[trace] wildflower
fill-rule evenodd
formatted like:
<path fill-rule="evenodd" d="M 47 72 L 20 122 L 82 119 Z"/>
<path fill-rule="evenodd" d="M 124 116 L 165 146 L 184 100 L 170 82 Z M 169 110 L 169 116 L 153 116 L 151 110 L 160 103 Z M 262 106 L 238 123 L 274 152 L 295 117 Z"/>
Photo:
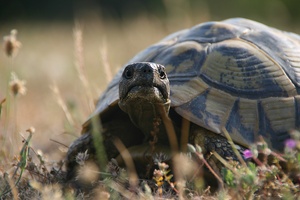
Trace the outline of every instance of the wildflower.
<path fill-rule="evenodd" d="M 265 148 L 263 152 L 265 155 L 270 155 L 272 153 L 271 149 L 267 148 Z"/>
<path fill-rule="evenodd" d="M 295 148 L 297 144 L 295 140 L 291 139 L 287 139 L 285 142 L 285 147 L 289 149 L 294 149 Z"/>
<path fill-rule="evenodd" d="M 155 181 L 157 186 L 160 187 L 162 186 L 164 182 L 164 178 L 163 175 L 164 175 L 162 171 L 161 170 L 157 170 L 155 169 L 153 173 L 153 178 Z"/>
<path fill-rule="evenodd" d="M 25 83 L 26 85 L 26 81 L 22 80 L 19 80 L 17 76 L 13 71 L 11 75 L 11 80 L 9 84 L 10 86 L 11 91 L 14 96 L 17 96 L 18 94 L 25 95 L 27 90 L 26 91 Z"/>
<path fill-rule="evenodd" d="M 160 152 L 158 153 L 157 153 L 153 156 L 154 162 L 155 163 L 160 163 L 164 162 L 168 160 L 170 160 L 170 155 L 165 154 L 167 153 Z"/>
<path fill-rule="evenodd" d="M 154 169 L 153 175 L 157 178 L 159 178 L 163 177 L 163 172 L 160 170 Z"/>
<path fill-rule="evenodd" d="M 169 168 L 169 164 L 168 166 L 167 164 L 163 162 L 164 163 L 158 163 L 159 169 L 163 170 L 167 170 Z"/>
<path fill-rule="evenodd" d="M 248 159 L 253 157 L 253 155 L 251 151 L 252 150 L 246 149 L 243 153 L 245 159 Z"/>
<path fill-rule="evenodd" d="M 18 51 L 21 46 L 21 44 L 17 39 L 17 30 L 13 29 L 13 31 L 12 29 L 10 35 L 6 36 L 3 38 L 4 42 L 4 50 L 7 56 L 16 56 Z"/>

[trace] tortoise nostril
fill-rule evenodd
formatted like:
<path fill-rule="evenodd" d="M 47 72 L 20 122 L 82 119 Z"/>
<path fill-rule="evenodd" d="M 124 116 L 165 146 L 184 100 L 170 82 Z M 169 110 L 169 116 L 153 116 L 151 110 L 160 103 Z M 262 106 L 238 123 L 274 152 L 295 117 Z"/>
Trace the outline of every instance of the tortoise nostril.
<path fill-rule="evenodd" d="M 154 73 L 153 72 L 153 70 L 151 66 L 145 65 L 142 69 L 141 71 L 146 74 Z"/>

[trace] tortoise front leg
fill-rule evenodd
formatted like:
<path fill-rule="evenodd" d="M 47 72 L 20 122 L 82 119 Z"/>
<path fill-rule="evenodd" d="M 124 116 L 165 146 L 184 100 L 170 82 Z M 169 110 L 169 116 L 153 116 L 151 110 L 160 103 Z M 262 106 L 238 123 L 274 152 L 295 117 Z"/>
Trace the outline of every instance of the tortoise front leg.
<path fill-rule="evenodd" d="M 136 128 L 132 123 L 129 118 L 125 118 L 122 115 L 116 116 L 114 120 L 103 123 L 102 128 L 99 132 L 100 132 L 103 140 L 102 143 L 103 144 L 95 142 L 92 132 L 92 126 L 86 132 L 71 144 L 68 151 L 66 160 L 67 174 L 67 180 L 75 179 L 79 165 L 76 160 L 76 156 L 80 153 L 85 153 L 86 151 L 89 156 L 88 160 L 95 163 L 99 165 L 96 154 L 98 146 L 103 145 L 106 155 L 107 159 L 109 160 L 116 157 L 119 153 L 115 146 L 114 141 L 117 137 L 126 147 L 134 146 L 142 143 L 144 136 L 139 129 Z"/>
<path fill-rule="evenodd" d="M 135 169 L 137 173 L 139 178 L 143 178 L 147 179 L 151 178 L 153 174 L 152 173 L 155 167 L 156 162 L 170 162 L 172 157 L 171 151 L 169 146 L 165 145 L 158 145 L 157 143 L 153 149 L 151 145 L 147 144 L 149 143 L 143 143 L 145 144 L 130 147 L 130 148 L 125 149 L 126 153 L 122 152 L 116 157 L 117 164 L 121 167 L 128 167 L 126 163 L 133 161 Z"/>
<path fill-rule="evenodd" d="M 231 158 L 238 161 L 238 159 L 232 148 L 232 147 L 226 138 L 221 135 L 212 132 L 206 129 L 196 125 L 192 124 L 191 127 L 191 134 L 189 140 L 190 143 L 199 145 L 202 149 L 202 152 L 206 159 L 207 158 L 211 155 L 211 153 L 215 151 L 217 153 L 222 157 L 225 159 L 227 158 Z M 235 144 L 235 148 L 242 154 L 242 153 L 246 148 L 242 146 Z"/>

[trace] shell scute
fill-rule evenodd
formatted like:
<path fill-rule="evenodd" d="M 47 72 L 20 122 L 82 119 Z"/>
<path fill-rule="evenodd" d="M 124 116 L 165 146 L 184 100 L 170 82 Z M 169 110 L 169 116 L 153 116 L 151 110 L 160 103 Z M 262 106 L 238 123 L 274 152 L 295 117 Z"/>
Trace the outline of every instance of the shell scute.
<path fill-rule="evenodd" d="M 275 132 L 282 132 L 288 129 L 295 126 L 295 118 L 296 120 L 295 113 L 295 98 L 293 97 L 284 98 L 273 97 L 273 98 L 262 99 L 262 106 L 266 116 L 270 121 L 270 125 Z"/>
<path fill-rule="evenodd" d="M 218 90 L 214 88 L 207 88 L 204 92 L 200 94 L 190 101 L 175 108 L 177 112 L 187 119 L 216 133 L 221 133 L 221 130 L 224 126 L 227 120 L 227 118 L 231 109 L 232 108 L 236 98 L 228 94 Z"/>
<path fill-rule="evenodd" d="M 150 61 L 159 63 L 165 65 L 170 81 L 174 81 L 172 83 L 176 84 L 176 79 L 181 79 L 179 80 L 185 79 L 190 80 L 188 79 L 194 76 L 198 76 L 199 70 L 206 55 L 202 45 L 198 43 L 191 41 L 179 43 L 172 46 L 160 52 L 155 58 Z"/>
<path fill-rule="evenodd" d="M 269 56 L 273 61 L 279 65 L 295 85 L 300 86 L 299 82 L 300 72 L 296 70 L 300 65 L 299 55 L 300 51 L 300 44 L 295 42 L 282 32 L 274 32 L 271 28 L 267 29 L 269 30 L 259 31 L 254 34 L 244 35 L 241 38 L 254 44 L 265 52 L 265 54 Z"/>
<path fill-rule="evenodd" d="M 229 120 L 226 123 L 226 129 L 230 134 L 232 138 L 234 141 L 238 141 L 239 144 L 246 146 L 249 141 L 253 142 L 257 139 L 258 125 L 258 121 L 257 102 L 256 100 L 252 100 L 240 98 L 235 101 L 234 105 L 231 110 L 230 114 L 227 119 Z"/>
<path fill-rule="evenodd" d="M 248 28 L 242 28 L 238 26 L 233 25 L 222 22 L 207 22 L 198 25 L 192 28 L 187 32 L 180 37 L 179 42 L 186 41 L 196 41 L 200 43 L 214 43 L 230 39 L 235 38 L 242 34 L 242 33 L 247 32 Z"/>
<path fill-rule="evenodd" d="M 291 83 L 289 78 L 282 69 L 281 66 L 271 60 L 263 53 L 256 48 L 242 41 L 236 40 L 231 40 L 212 45 L 210 46 L 208 54 L 204 63 L 201 69 L 201 74 L 205 80 L 215 87 L 228 92 L 236 96 L 255 99 L 271 96 L 283 96 L 294 95 L 296 91 L 295 86 Z"/>
<path fill-rule="evenodd" d="M 203 93 L 208 89 L 210 88 L 210 86 L 206 84 L 203 80 L 197 77 L 195 77 L 191 79 L 183 84 L 178 80 L 178 83 L 173 85 L 171 89 L 171 97 L 172 106 L 176 106 L 175 107 L 183 104 L 186 103 L 197 96 Z"/>

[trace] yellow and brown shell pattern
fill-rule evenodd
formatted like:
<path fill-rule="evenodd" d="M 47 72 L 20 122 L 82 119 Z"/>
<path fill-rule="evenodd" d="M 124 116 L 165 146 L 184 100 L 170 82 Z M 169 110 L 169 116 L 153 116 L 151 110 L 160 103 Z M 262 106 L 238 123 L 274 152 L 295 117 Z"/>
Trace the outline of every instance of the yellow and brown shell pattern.
<path fill-rule="evenodd" d="M 288 131 L 300 127 L 300 36 L 295 34 L 278 30 L 250 20 L 239 18 L 235 18 L 219 22 L 208 22 L 197 25 L 191 28 L 174 33 L 157 43 L 147 48 L 128 62 L 153 62 L 165 65 L 171 87 L 171 107 L 183 117 L 200 126 L 208 129 L 216 133 L 222 134 L 222 127 L 226 128 L 235 142 L 244 145 L 254 142 L 261 134 L 273 148 L 280 149 L 283 141 L 289 136 Z M 98 114 L 107 109 L 118 100 L 118 85 L 122 70 L 120 70 L 100 99 L 94 114 Z"/>

